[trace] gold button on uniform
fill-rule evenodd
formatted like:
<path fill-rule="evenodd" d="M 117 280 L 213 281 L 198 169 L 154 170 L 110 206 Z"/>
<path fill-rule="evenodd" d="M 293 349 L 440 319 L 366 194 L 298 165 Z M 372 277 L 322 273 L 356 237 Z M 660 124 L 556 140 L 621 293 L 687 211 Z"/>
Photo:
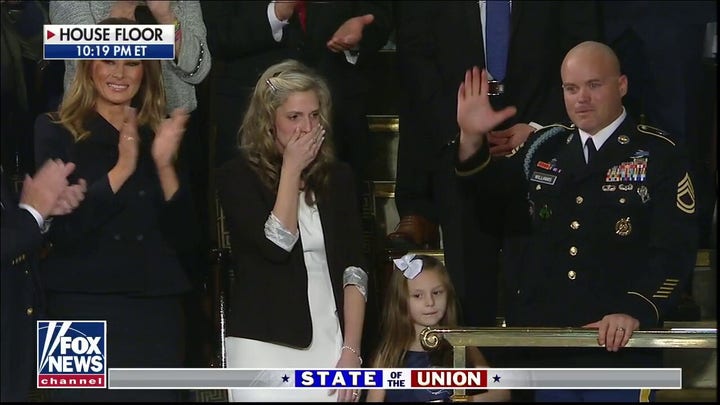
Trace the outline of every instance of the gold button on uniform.
<path fill-rule="evenodd" d="M 570 271 L 568 271 L 567 275 L 570 280 L 575 280 L 576 278 L 576 272 L 572 270 Z"/>
<path fill-rule="evenodd" d="M 579 229 L 580 225 L 581 224 L 577 221 L 572 221 L 570 225 L 571 229 L 575 230 Z"/>
<path fill-rule="evenodd" d="M 26 309 L 26 313 L 29 317 L 30 316 L 33 314 L 34 310 L 32 307 L 30 307 Z"/>
<path fill-rule="evenodd" d="M 575 200 L 576 204 L 578 204 L 578 205 L 583 203 L 584 201 L 583 197 L 581 196 L 577 196 Z"/>
<path fill-rule="evenodd" d="M 620 198 L 619 201 L 620 204 L 624 204 L 626 203 L 626 199 L 624 198 Z"/>

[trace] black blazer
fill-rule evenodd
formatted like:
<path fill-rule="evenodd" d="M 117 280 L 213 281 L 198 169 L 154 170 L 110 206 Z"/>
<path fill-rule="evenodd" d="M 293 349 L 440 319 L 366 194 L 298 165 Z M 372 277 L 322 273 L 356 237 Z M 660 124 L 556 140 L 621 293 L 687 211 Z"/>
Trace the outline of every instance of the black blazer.
<path fill-rule="evenodd" d="M 0 343 L 1 347 L 2 369 L 0 375 L 0 390 L 2 401 L 27 402 L 35 361 L 34 356 L 36 320 L 42 306 L 39 282 L 37 276 L 38 254 L 44 241 L 37 223 L 33 216 L 26 210 L 18 208 L 18 199 L 2 173 L 1 246 L 1 309 L 2 316 L 0 325 L 1 333 Z"/>
<path fill-rule="evenodd" d="M 264 225 L 275 204 L 276 194 L 261 183 L 258 176 L 250 167 L 244 157 L 240 156 L 228 162 L 218 171 L 217 180 L 219 195 L 230 233 L 232 251 L 238 270 L 232 289 L 228 321 L 228 335 L 304 348 L 310 345 L 313 333 L 307 296 L 307 271 L 304 262 L 302 236 L 289 253 L 266 238 L 264 232 Z M 356 266 L 368 271 L 364 264 L 362 231 L 352 172 L 345 163 L 336 163 L 333 169 L 328 193 L 318 202 L 331 281 L 341 327 L 343 327 L 343 297 L 342 278 L 344 270 L 349 266 Z"/>
<path fill-rule="evenodd" d="M 456 112 L 458 87 L 464 78 L 465 71 L 473 66 L 485 67 L 483 36 L 478 1 L 458 1 L 424 2 L 403 2 L 399 5 L 398 40 L 398 62 L 401 84 L 407 97 L 404 103 L 408 106 L 401 117 L 402 125 L 411 131 L 430 131 L 436 151 L 457 133 Z M 585 40 L 596 40 L 600 38 L 599 12 L 594 1 L 573 2 L 559 1 L 520 1 L 512 1 L 510 41 L 504 95 L 502 99 L 491 97 L 492 104 L 515 105 L 519 112 L 504 125 L 509 126 L 515 123 L 535 121 L 544 124 L 567 121 L 562 94 L 560 74 L 561 63 L 567 51 L 575 45 Z"/>
<path fill-rule="evenodd" d="M 136 170 L 115 195 L 111 190 L 107 174 L 117 161 L 119 132 L 99 114 L 93 112 L 86 120 L 85 125 L 92 135 L 79 142 L 75 142 L 70 132 L 60 125 L 52 122 L 46 113 L 37 118 L 35 128 L 36 161 L 41 162 L 51 158 L 59 158 L 77 164 L 71 183 L 82 177 L 89 184 L 86 198 L 73 213 L 54 219 L 49 235 L 54 249 L 43 264 L 43 278 L 48 289 L 54 291 L 96 293 L 121 293 L 143 295 L 157 295 L 174 294 L 187 290 L 189 282 L 177 256 L 196 247 L 198 232 L 190 195 L 184 183 L 170 201 L 165 202 L 150 151 L 154 134 L 147 128 L 139 128 L 140 152 Z"/>

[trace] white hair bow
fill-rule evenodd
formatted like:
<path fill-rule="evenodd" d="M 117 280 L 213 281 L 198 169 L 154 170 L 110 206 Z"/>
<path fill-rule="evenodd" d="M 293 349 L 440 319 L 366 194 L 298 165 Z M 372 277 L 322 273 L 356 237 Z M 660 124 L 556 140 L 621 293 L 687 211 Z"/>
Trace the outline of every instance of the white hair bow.
<path fill-rule="evenodd" d="M 402 271 L 404 276 L 409 279 L 413 279 L 421 272 L 423 264 L 421 259 L 415 259 L 415 254 L 410 253 L 405 255 L 398 259 L 394 259 L 393 261 L 396 267 L 401 271 Z"/>

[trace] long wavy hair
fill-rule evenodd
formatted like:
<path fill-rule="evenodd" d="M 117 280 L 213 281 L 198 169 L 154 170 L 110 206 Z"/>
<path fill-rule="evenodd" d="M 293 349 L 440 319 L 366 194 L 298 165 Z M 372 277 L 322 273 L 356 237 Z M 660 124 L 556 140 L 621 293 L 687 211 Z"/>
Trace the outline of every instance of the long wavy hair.
<path fill-rule="evenodd" d="M 330 119 L 332 107 L 330 91 L 326 81 L 314 71 L 296 60 L 286 60 L 268 68 L 258 80 L 238 134 L 238 141 L 241 152 L 265 185 L 276 193 L 278 189 L 283 156 L 276 146 L 275 119 L 277 109 L 285 103 L 290 95 L 299 92 L 314 91 L 319 101 L 319 123 L 325 130 L 325 139 L 314 161 L 303 170 L 301 177 L 305 185 L 306 195 L 306 202 L 311 205 L 327 191 L 331 164 L 335 161 L 332 142 Z"/>
<path fill-rule="evenodd" d="M 59 107 L 55 122 L 60 124 L 70 131 L 76 142 L 86 138 L 92 134 L 83 126 L 90 112 L 94 111 L 98 94 L 92 79 L 92 70 L 93 64 L 99 62 L 94 60 L 79 60 L 73 82 L 66 92 Z M 156 60 L 142 60 L 143 72 L 143 77 L 137 93 L 130 104 L 138 108 L 138 126 L 146 125 L 156 130 L 165 115 L 166 101 L 160 61 Z M 138 24 L 134 21 L 123 18 L 107 18 L 98 24 Z"/>
<path fill-rule="evenodd" d="M 414 323 L 409 312 L 408 305 L 409 293 L 408 280 L 401 271 L 394 267 L 387 286 L 381 328 L 383 335 L 373 360 L 373 368 L 402 368 L 404 363 L 405 355 L 411 344 L 418 338 L 415 329 Z M 458 325 L 458 314 L 455 290 L 448 273 L 442 262 L 432 256 L 419 255 L 415 257 L 423 262 L 422 272 L 435 272 L 439 275 L 447 296 L 447 309 L 439 324 L 448 327 L 454 327 Z M 445 340 L 441 340 L 440 346 L 431 352 L 431 361 L 434 365 L 445 366 L 451 366 L 452 347 Z"/>

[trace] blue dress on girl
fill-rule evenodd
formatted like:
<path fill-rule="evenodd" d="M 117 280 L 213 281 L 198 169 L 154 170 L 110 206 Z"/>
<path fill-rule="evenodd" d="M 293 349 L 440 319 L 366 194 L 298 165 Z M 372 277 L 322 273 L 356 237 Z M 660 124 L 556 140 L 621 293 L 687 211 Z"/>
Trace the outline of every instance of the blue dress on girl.
<path fill-rule="evenodd" d="M 384 402 L 451 402 L 452 390 L 442 389 L 437 390 L 423 389 L 405 389 L 397 390 L 387 389 Z M 407 350 L 403 367 L 408 368 L 432 368 L 429 352 L 408 351 Z"/>

